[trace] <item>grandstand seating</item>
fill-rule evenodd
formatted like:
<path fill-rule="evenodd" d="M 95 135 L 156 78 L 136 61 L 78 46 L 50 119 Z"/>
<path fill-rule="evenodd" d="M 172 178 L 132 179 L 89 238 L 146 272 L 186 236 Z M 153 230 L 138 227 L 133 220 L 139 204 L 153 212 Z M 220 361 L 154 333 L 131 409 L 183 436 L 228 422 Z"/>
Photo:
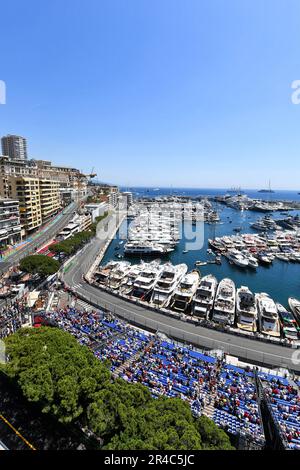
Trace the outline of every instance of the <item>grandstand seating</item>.
<path fill-rule="evenodd" d="M 227 426 L 228 430 L 234 434 L 238 432 L 242 434 L 250 434 L 254 439 L 263 440 L 263 433 L 261 420 L 258 408 L 255 383 L 253 379 L 254 375 L 253 372 L 228 364 L 223 364 L 219 371 L 217 386 L 217 393 L 215 403 L 216 410 L 213 417 L 216 423 L 220 425 L 222 423 Z"/>
<path fill-rule="evenodd" d="M 153 396 L 165 395 L 171 397 L 179 397 L 190 402 L 193 410 L 197 414 L 204 403 L 203 401 L 209 389 L 209 380 L 212 376 L 214 359 L 191 350 L 186 347 L 180 347 L 170 342 L 162 341 L 156 338 L 152 345 L 144 349 L 139 358 L 128 366 L 121 375 L 128 380 L 141 383 L 149 388 Z M 198 394 L 201 393 L 200 400 Z"/>
<path fill-rule="evenodd" d="M 165 396 L 170 397 L 179 397 L 188 402 L 195 416 L 200 415 L 208 404 L 212 403 L 214 408 L 211 416 L 217 425 L 225 428 L 234 435 L 238 433 L 250 436 L 256 441 L 263 442 L 264 436 L 257 401 L 254 374 L 250 367 L 244 369 L 224 362 L 187 346 L 174 344 L 174 342 L 163 340 L 154 335 L 134 327 L 103 312 L 83 312 L 74 308 L 67 308 L 46 314 L 60 326 L 74 335 L 80 343 L 90 347 L 97 358 L 110 360 L 111 371 L 128 381 L 145 385 L 150 391 L 153 397 Z M 260 371 L 258 375 L 264 386 L 272 407 L 272 412 L 287 440 L 290 448 L 300 449 L 300 401 L 299 392 L 289 384 L 289 379 Z"/>
<path fill-rule="evenodd" d="M 144 349 L 146 344 L 150 341 L 151 335 L 144 334 L 137 330 L 129 329 L 126 333 L 126 338 L 118 338 L 120 337 L 110 339 L 101 347 L 94 350 L 96 357 L 103 359 L 108 359 L 111 363 L 111 370 L 114 371 L 118 367 L 123 364 L 140 351 Z M 107 325 L 107 322 L 104 323 Z M 110 327 L 112 327 L 110 323 Z"/>
<path fill-rule="evenodd" d="M 289 384 L 288 380 L 269 375 L 262 378 L 265 392 L 269 400 L 273 415 L 283 434 L 288 443 L 289 448 L 300 450 L 300 399 L 299 392 L 296 388 Z"/>

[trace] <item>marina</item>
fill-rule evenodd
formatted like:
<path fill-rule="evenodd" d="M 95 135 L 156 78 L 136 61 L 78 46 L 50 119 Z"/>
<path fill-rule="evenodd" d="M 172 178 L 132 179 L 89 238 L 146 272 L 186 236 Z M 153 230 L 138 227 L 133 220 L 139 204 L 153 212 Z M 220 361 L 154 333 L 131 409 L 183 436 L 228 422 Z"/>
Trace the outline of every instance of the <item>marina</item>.
<path fill-rule="evenodd" d="M 232 208 L 209 201 L 206 197 L 183 202 L 176 197 L 160 197 L 151 202 L 147 199 L 135 201 L 130 207 L 125 220 L 121 224 L 115 238 L 109 243 L 103 257 L 97 258 L 94 270 L 90 271 L 89 282 L 93 285 L 133 302 L 178 319 L 233 334 L 272 343 L 300 347 L 300 299 L 299 280 L 296 273 L 300 257 L 300 231 L 298 227 L 299 212 L 280 213 L 293 221 L 293 228 L 288 228 L 276 222 L 276 215 L 262 216 L 251 211 Z M 280 283 L 271 280 L 283 267 L 295 272 L 293 278 L 281 274 Z M 253 226 L 262 222 L 269 226 L 275 224 L 274 230 L 258 230 Z M 140 250 L 127 252 L 127 246 L 136 244 Z M 215 222 L 209 221 L 205 214 L 217 214 Z M 149 252 L 149 246 L 156 247 Z M 193 236 L 198 242 L 193 244 Z M 202 242 L 199 247 L 199 236 Z"/>
<path fill-rule="evenodd" d="M 281 296 L 277 285 L 271 282 L 273 272 L 285 266 L 293 270 L 300 261 L 300 231 L 298 227 L 299 215 L 297 211 L 280 213 L 286 217 L 277 220 L 271 214 L 263 217 L 253 212 L 212 203 L 206 198 L 184 202 L 172 197 L 163 197 L 151 202 L 147 199 L 133 203 L 128 212 L 128 217 L 120 227 L 117 237 L 112 241 L 93 278 L 95 285 L 111 290 L 139 302 L 145 303 L 153 308 L 198 321 L 205 321 L 248 335 L 257 335 L 269 339 L 299 344 L 299 305 L 300 289 L 297 275 L 293 278 L 294 283 L 286 276 L 286 284 L 281 280 Z M 202 247 L 194 250 L 191 242 L 191 232 L 195 237 L 204 231 Z M 262 271 L 265 285 L 256 282 Z M 215 223 L 206 214 L 214 214 Z M 286 219 L 293 222 L 287 226 L 283 223 Z M 138 251 L 131 249 L 135 245 L 139 247 Z M 115 259 L 121 259 L 117 265 Z M 107 278 L 107 270 L 111 271 Z"/>
<path fill-rule="evenodd" d="M 273 261 L 261 253 L 258 259 L 254 257 L 248 249 L 243 248 L 240 252 L 249 257 L 248 267 L 244 269 L 228 261 L 224 256 L 215 258 L 216 250 L 212 250 L 208 240 L 217 240 L 225 237 L 230 246 L 231 237 L 238 235 L 233 231 L 233 227 L 241 227 L 240 236 L 249 234 L 248 243 L 251 244 L 251 236 L 265 236 L 263 232 L 254 229 L 250 226 L 261 218 L 262 214 L 251 211 L 239 211 L 223 205 L 217 204 L 213 206 L 220 218 L 220 223 L 204 223 L 203 246 L 195 250 L 191 249 L 187 250 L 186 245 L 190 240 L 186 238 L 197 229 L 190 220 L 179 220 L 179 228 L 180 238 L 172 251 L 163 257 L 163 261 L 169 261 L 174 265 L 185 263 L 190 271 L 197 267 L 201 270 L 202 277 L 211 273 L 218 281 L 227 277 L 231 279 L 239 286 L 248 286 L 252 292 L 266 292 L 277 302 L 288 308 L 288 297 L 300 298 L 299 264 L 284 252 L 280 250 Z M 111 260 L 126 259 L 133 264 L 150 258 L 144 253 L 127 256 L 124 252 L 124 234 L 131 220 L 123 222 L 115 237 L 110 244 L 103 258 L 103 265 Z M 216 246 L 220 254 L 226 253 L 226 248 L 222 243 L 217 241 Z M 268 233 L 268 243 L 272 244 L 273 231 Z M 276 214 L 271 218 L 276 219 L 283 218 L 282 214 Z M 293 211 L 290 215 L 294 217 L 299 215 L 300 211 Z M 198 194 L 199 190 L 195 190 L 194 194 Z M 236 247 L 231 244 L 232 249 Z M 160 258 L 159 254 L 154 256 Z M 116 246 L 120 249 L 115 250 Z M 249 266 L 252 262 L 253 267 Z"/>
<path fill-rule="evenodd" d="M 289 298 L 291 310 L 274 301 L 268 294 L 263 292 L 254 294 L 247 286 L 237 287 L 231 278 L 224 278 L 219 283 L 213 275 L 207 275 L 202 278 L 200 271 L 194 269 L 187 273 L 187 265 L 183 264 L 173 266 L 170 262 L 162 263 L 160 258 L 149 262 L 142 261 L 138 264 L 130 266 L 128 262 L 121 261 L 116 263 L 108 262 L 105 266 L 100 266 L 91 274 L 90 283 L 96 287 L 107 290 L 135 302 L 139 302 L 167 314 L 195 324 L 203 324 L 203 321 L 212 327 L 222 326 L 226 331 L 238 332 L 247 336 L 252 335 L 268 340 L 273 340 L 298 346 L 300 345 L 300 330 L 299 313 L 300 301 L 294 298 Z M 101 274 L 105 272 L 105 278 Z"/>

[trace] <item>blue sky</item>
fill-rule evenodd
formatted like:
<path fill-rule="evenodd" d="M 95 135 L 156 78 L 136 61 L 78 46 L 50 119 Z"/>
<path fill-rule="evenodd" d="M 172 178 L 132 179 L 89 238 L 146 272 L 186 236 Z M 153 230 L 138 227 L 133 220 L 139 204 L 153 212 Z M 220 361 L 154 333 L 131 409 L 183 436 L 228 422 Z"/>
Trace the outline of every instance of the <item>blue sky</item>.
<path fill-rule="evenodd" d="M 240 185 L 245 188 L 264 188 L 270 178 L 274 188 L 300 189 L 300 105 L 291 104 L 291 83 L 300 78 L 300 0 L 54 0 L 50 2 L 13 0 L 2 3 L 0 36 L 1 52 L 0 79 L 7 83 L 7 105 L 0 105 L 0 134 L 16 133 L 27 137 L 31 156 L 77 167 L 89 172 L 94 166 L 101 180 L 129 186 L 135 185 L 201 187 L 227 187 Z"/>

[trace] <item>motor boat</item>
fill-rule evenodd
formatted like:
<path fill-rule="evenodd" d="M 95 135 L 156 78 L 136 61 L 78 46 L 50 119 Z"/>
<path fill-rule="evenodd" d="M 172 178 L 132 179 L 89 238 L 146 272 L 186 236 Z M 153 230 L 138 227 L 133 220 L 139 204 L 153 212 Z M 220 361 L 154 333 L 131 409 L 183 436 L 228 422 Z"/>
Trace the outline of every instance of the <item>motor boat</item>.
<path fill-rule="evenodd" d="M 243 250 L 242 253 L 244 257 L 248 260 L 248 266 L 254 269 L 256 269 L 259 265 L 257 259 L 247 250 Z"/>
<path fill-rule="evenodd" d="M 242 253 L 237 250 L 233 249 L 234 250 L 229 250 L 227 254 L 228 260 L 232 262 L 239 267 L 246 268 L 247 268 L 249 264 L 248 259 L 244 258 L 246 257 L 242 255 Z"/>
<path fill-rule="evenodd" d="M 267 253 L 261 253 L 261 252 L 257 254 L 257 257 L 260 262 L 264 264 L 268 265 L 272 264 L 272 260 L 273 261 L 271 256 L 266 254 Z"/>
<path fill-rule="evenodd" d="M 145 263 L 143 268 L 140 273 L 137 277 L 133 284 L 133 288 L 131 294 L 134 297 L 139 298 L 143 301 L 148 296 L 154 287 L 156 283 L 163 268 L 160 264 L 160 261 L 155 260 L 150 263 Z"/>
<path fill-rule="evenodd" d="M 276 307 L 281 321 L 282 331 L 285 338 L 292 340 L 297 340 L 298 338 L 297 322 L 292 312 L 288 311 L 284 306 L 279 303 L 276 303 Z"/>
<path fill-rule="evenodd" d="M 283 253 L 277 253 L 276 256 L 276 258 L 282 261 L 288 262 L 290 261 L 289 256 Z"/>
<path fill-rule="evenodd" d="M 198 270 L 194 270 L 184 276 L 180 282 L 172 298 L 170 303 L 170 307 L 174 310 L 182 312 L 186 312 L 191 302 L 199 284 L 200 280 L 200 275 Z"/>
<path fill-rule="evenodd" d="M 236 293 L 235 286 L 234 282 L 228 278 L 224 278 L 219 284 L 217 290 L 213 308 L 212 313 L 212 320 L 217 323 L 220 323 L 230 325 L 234 325 L 235 309 Z"/>
<path fill-rule="evenodd" d="M 144 267 L 144 262 L 142 262 L 139 264 L 132 265 L 130 269 L 125 277 L 122 282 L 119 290 L 120 292 L 121 293 L 125 295 L 129 295 L 133 288 L 133 286 L 134 282 Z"/>
<path fill-rule="evenodd" d="M 163 255 L 171 252 L 174 249 L 168 246 L 169 245 L 164 246 L 158 243 L 151 242 L 145 241 L 134 241 L 128 242 L 124 245 L 124 253 L 127 255 Z"/>
<path fill-rule="evenodd" d="M 152 293 L 150 304 L 154 306 L 163 307 L 167 306 L 175 290 L 182 278 L 187 272 L 188 268 L 186 264 L 182 263 L 174 266 L 170 263 L 166 263 L 163 267 L 163 269 L 155 286 Z"/>
<path fill-rule="evenodd" d="M 289 306 L 298 324 L 299 326 L 300 324 L 300 301 L 297 299 L 293 297 L 290 297 L 288 300 Z"/>
<path fill-rule="evenodd" d="M 245 286 L 241 286 L 241 287 L 237 289 L 236 304 L 236 319 L 237 327 L 243 330 L 254 332 L 258 331 L 257 330 L 257 307 L 255 299 L 255 295 L 251 292 L 249 288 Z"/>
<path fill-rule="evenodd" d="M 203 277 L 201 280 L 194 297 L 192 305 L 192 314 L 195 316 L 202 317 L 208 319 L 210 311 L 212 309 L 218 283 L 216 278 L 212 275 L 208 275 Z"/>
<path fill-rule="evenodd" d="M 111 289 L 115 290 L 119 288 L 123 280 L 131 269 L 131 265 L 132 264 L 127 261 L 123 261 L 118 263 L 117 264 L 110 272 L 107 282 L 107 286 Z"/>
<path fill-rule="evenodd" d="M 275 303 L 269 296 L 269 295 L 265 293 L 261 293 L 255 295 L 258 312 L 258 319 L 260 332 L 265 335 L 276 337 L 280 337 L 280 325 L 278 313 Z"/>
<path fill-rule="evenodd" d="M 112 270 L 113 269 L 118 265 L 118 261 L 110 261 L 104 265 L 101 266 L 95 271 L 93 276 L 95 281 L 100 284 L 105 285 L 107 284 L 107 281 Z"/>

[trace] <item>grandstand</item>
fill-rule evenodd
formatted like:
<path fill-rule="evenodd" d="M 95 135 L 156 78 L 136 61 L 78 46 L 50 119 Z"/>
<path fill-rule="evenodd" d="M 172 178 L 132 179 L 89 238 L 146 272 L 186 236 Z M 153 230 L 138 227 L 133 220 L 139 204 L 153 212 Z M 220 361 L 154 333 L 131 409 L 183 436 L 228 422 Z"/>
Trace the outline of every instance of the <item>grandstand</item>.
<path fill-rule="evenodd" d="M 279 430 L 285 448 L 296 450 L 300 450 L 300 399 L 298 386 L 293 386 L 288 379 L 275 376 L 271 374 L 259 374 L 258 375 L 263 387 L 264 395 L 270 413 Z"/>
<path fill-rule="evenodd" d="M 264 438 L 262 422 L 257 401 L 257 394 L 253 371 L 247 370 L 228 364 L 223 364 L 220 370 L 219 378 L 217 386 L 217 393 L 215 403 L 215 410 L 213 418 L 217 425 L 227 426 L 228 431 L 233 434 L 241 433 L 251 435 L 253 439 L 262 442 Z"/>
<path fill-rule="evenodd" d="M 149 389 L 153 397 L 165 396 L 170 397 L 179 397 L 189 403 L 195 417 L 205 413 L 219 426 L 233 436 L 241 436 L 263 448 L 265 443 L 264 426 L 258 397 L 257 380 L 261 381 L 266 398 L 271 404 L 274 418 L 281 428 L 281 438 L 285 448 L 299 449 L 300 440 L 299 427 L 300 413 L 299 390 L 292 386 L 289 379 L 248 366 L 239 367 L 188 346 L 172 342 L 150 332 L 144 331 L 116 318 L 112 314 L 101 311 L 90 311 L 69 307 L 45 313 L 48 320 L 75 336 L 80 343 L 88 346 L 99 360 L 110 360 L 112 375 L 134 383 L 141 383 Z"/>

